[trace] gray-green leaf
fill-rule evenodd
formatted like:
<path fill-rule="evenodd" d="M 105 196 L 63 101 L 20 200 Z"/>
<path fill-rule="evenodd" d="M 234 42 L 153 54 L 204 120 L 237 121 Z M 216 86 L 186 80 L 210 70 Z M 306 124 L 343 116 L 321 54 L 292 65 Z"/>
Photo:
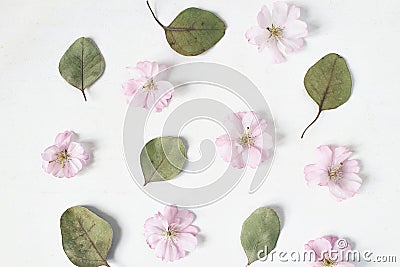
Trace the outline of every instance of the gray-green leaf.
<path fill-rule="evenodd" d="M 271 208 L 261 207 L 254 211 L 244 222 L 242 226 L 241 237 L 241 243 L 244 250 L 248 259 L 248 265 L 264 257 L 270 253 L 275 247 L 280 233 L 280 223 L 279 218 L 275 211 Z"/>
<path fill-rule="evenodd" d="M 68 209 L 62 214 L 60 222 L 63 249 L 70 260 L 74 265 L 81 267 L 88 267 L 109 266 L 106 260 L 108 252 L 112 243 L 113 232 L 110 224 L 86 208 L 80 206 L 76 206 Z"/>
<path fill-rule="evenodd" d="M 331 53 L 322 58 L 308 70 L 304 79 L 304 84 L 307 91 L 310 96 L 317 104 L 319 108 L 317 116 L 304 131 L 301 137 L 303 138 L 305 133 L 311 125 L 313 125 L 319 117 L 322 111 L 326 110 L 335 109 L 345 103 L 350 98 L 352 86 L 352 81 L 350 72 L 344 58 L 337 54 Z"/>
<path fill-rule="evenodd" d="M 226 25 L 222 20 L 212 12 L 192 7 L 184 10 L 175 18 L 169 26 L 165 26 L 157 19 L 148 2 L 146 2 L 158 24 L 164 29 L 167 40 L 172 49 L 181 55 L 190 56 L 196 56 L 206 51 L 215 45 L 225 35 Z"/>
<path fill-rule="evenodd" d="M 83 94 L 85 100 L 86 102 L 86 96 L 84 90 L 91 85 L 103 74 L 105 67 L 104 59 L 100 51 L 94 42 L 88 38 L 82 37 L 78 39 L 70 46 L 61 59 L 59 65 L 59 71 L 62 77 L 70 84 L 80 90 Z"/>
<path fill-rule="evenodd" d="M 157 182 L 170 180 L 177 176 L 181 171 L 186 159 L 186 149 L 182 141 L 179 137 L 160 137 L 153 139 L 146 144 L 142 150 L 140 156 L 140 162 L 145 181 L 144 186 L 151 182 Z"/>

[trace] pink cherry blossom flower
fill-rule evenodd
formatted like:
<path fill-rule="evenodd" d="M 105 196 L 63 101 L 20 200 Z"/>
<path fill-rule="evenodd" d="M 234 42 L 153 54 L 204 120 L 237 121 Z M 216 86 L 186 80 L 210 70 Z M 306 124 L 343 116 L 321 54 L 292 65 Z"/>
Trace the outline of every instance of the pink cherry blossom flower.
<path fill-rule="evenodd" d="M 360 168 L 357 160 L 350 160 L 348 159 L 352 153 L 348 148 L 343 146 L 337 147 L 324 145 L 317 148 L 317 151 L 319 155 L 319 159 L 317 163 L 308 165 L 304 167 L 305 178 L 309 186 L 315 185 L 324 186 L 328 186 L 331 193 L 338 201 L 341 201 L 354 196 L 357 192 L 362 184 L 362 180 L 358 175 Z"/>
<path fill-rule="evenodd" d="M 166 206 L 163 215 L 160 211 L 153 217 L 147 219 L 144 226 L 145 230 L 145 237 L 150 248 L 155 250 L 156 256 L 164 261 L 174 261 L 184 257 L 186 253 L 194 251 L 197 245 L 197 240 L 196 236 L 198 233 L 198 228 L 192 224 L 196 216 L 191 212 L 187 210 L 180 210 L 175 206 Z"/>
<path fill-rule="evenodd" d="M 72 131 L 67 131 L 58 134 L 55 139 L 55 144 L 45 149 L 45 150 L 41 155 L 43 160 L 42 165 L 43 169 L 48 173 L 52 174 L 53 176 L 61 178 L 64 177 L 70 178 L 74 176 L 86 166 L 89 158 L 88 154 L 84 149 L 82 145 L 76 142 L 72 142 L 71 140 L 74 134 Z"/>
<path fill-rule="evenodd" d="M 141 107 L 146 109 L 150 109 L 154 107 L 156 112 L 159 112 L 167 106 L 172 97 L 173 91 L 173 85 L 169 82 L 165 80 L 167 66 L 159 64 L 155 62 L 144 61 L 137 63 L 136 67 L 127 68 L 131 71 L 133 78 L 122 84 L 123 91 L 128 101 L 135 107 Z"/>
<path fill-rule="evenodd" d="M 342 238 L 340 239 L 335 236 L 325 236 L 315 240 L 311 240 L 305 245 L 305 249 L 311 252 L 311 258 L 309 264 L 314 267 L 353 267 L 356 265 L 347 261 L 351 260 L 348 252 L 351 251 L 351 246 L 347 240 Z"/>
<path fill-rule="evenodd" d="M 253 112 L 238 112 L 228 116 L 225 125 L 228 133 L 217 138 L 215 142 L 218 152 L 223 160 L 227 162 L 231 162 L 232 167 L 240 169 L 245 167 L 247 163 L 252 168 L 256 168 L 261 163 L 265 161 L 269 158 L 269 149 L 272 148 L 272 136 L 266 133 L 267 123 L 265 119 L 260 119 L 257 113 Z"/>
<path fill-rule="evenodd" d="M 272 63 L 280 63 L 284 61 L 283 51 L 288 53 L 300 50 L 304 44 L 304 37 L 308 36 L 307 24 L 299 19 L 300 15 L 300 9 L 294 5 L 289 7 L 286 3 L 277 1 L 273 5 L 272 16 L 267 6 L 264 5 L 258 14 L 257 18 L 258 22 L 258 26 L 253 27 L 248 30 L 245 35 L 250 44 L 258 46 L 259 53 L 260 52 L 267 48 L 268 53 L 267 54 L 268 60 Z"/>

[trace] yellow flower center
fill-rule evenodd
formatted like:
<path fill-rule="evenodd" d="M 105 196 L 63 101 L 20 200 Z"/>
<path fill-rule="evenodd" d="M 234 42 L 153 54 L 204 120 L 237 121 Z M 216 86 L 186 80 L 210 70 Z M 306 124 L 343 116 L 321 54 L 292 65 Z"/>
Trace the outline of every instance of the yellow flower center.
<path fill-rule="evenodd" d="M 251 128 L 247 127 L 246 126 L 245 132 L 241 138 L 240 140 L 243 145 L 254 145 L 254 137 L 249 133 L 249 129 Z"/>
<path fill-rule="evenodd" d="M 65 167 L 65 163 L 69 160 L 70 155 L 67 152 L 67 150 L 64 150 L 56 154 L 56 160 L 54 160 L 62 166 L 63 169 Z"/>
<path fill-rule="evenodd" d="M 168 226 L 168 228 L 165 232 L 164 234 L 166 238 L 176 238 L 177 234 L 174 228 L 170 226 Z"/>
<path fill-rule="evenodd" d="M 327 258 L 325 259 L 324 259 L 322 263 L 324 267 L 330 267 L 335 265 L 336 263 L 332 260 L 328 258 Z"/>
<path fill-rule="evenodd" d="M 334 168 L 332 167 L 328 169 L 328 173 L 330 180 L 335 181 L 337 181 L 343 178 L 343 172 L 342 170 L 343 164 L 342 161 L 339 165 Z"/>
<path fill-rule="evenodd" d="M 279 27 L 277 27 L 272 24 L 271 27 L 267 27 L 267 30 L 270 32 L 271 36 L 269 37 L 281 37 L 282 33 L 283 33 L 283 29 Z"/>
<path fill-rule="evenodd" d="M 150 79 L 143 85 L 142 89 L 148 91 L 156 89 L 156 87 L 152 78 Z"/>

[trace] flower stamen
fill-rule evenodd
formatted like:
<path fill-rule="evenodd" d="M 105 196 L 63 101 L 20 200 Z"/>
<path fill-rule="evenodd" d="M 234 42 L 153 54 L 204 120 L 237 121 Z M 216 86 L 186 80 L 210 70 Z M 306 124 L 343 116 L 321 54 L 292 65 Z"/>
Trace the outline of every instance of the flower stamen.
<path fill-rule="evenodd" d="M 155 84 L 153 79 L 152 78 L 150 79 L 142 86 L 142 90 L 148 91 L 155 90 L 156 88 Z"/>
<path fill-rule="evenodd" d="M 64 150 L 58 153 L 56 153 L 56 160 L 53 160 L 60 164 L 62 168 L 64 168 L 67 161 L 69 160 L 70 156 L 67 152 L 67 150 Z M 53 162 L 52 160 L 51 162 Z"/>
<path fill-rule="evenodd" d="M 250 146 L 254 145 L 254 137 L 249 133 L 249 129 L 251 128 L 247 127 L 245 128 L 245 132 L 241 138 L 240 141 L 242 144 L 243 145 L 250 145 Z"/>
<path fill-rule="evenodd" d="M 343 165 L 343 162 L 340 162 L 339 165 L 334 168 L 332 168 L 332 167 L 328 169 L 328 174 L 330 179 L 334 181 L 337 181 L 343 178 L 343 173 L 342 169 Z"/>
<path fill-rule="evenodd" d="M 273 37 L 277 38 L 282 36 L 283 30 L 282 28 L 278 27 L 277 27 L 273 24 L 272 23 L 271 27 L 267 27 L 266 29 L 270 32 L 271 36 L 270 34 L 269 38 Z"/>
<path fill-rule="evenodd" d="M 178 236 L 177 232 L 175 228 L 172 226 L 170 224 L 164 233 L 165 238 L 168 239 L 173 239 L 173 240 L 177 238 Z"/>
<path fill-rule="evenodd" d="M 322 263 L 324 267 L 330 267 L 336 265 L 336 264 L 332 259 L 328 258 L 327 258 L 323 260 Z"/>

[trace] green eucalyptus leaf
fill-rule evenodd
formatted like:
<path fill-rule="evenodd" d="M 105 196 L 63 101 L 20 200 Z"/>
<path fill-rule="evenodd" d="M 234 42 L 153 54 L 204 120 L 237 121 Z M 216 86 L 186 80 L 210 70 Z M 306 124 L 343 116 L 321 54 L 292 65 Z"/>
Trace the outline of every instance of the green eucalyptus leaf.
<path fill-rule="evenodd" d="M 339 55 L 334 53 L 330 53 L 322 58 L 308 70 L 304 79 L 304 84 L 308 94 L 317 104 L 319 108 L 317 116 L 304 131 L 301 137 L 303 138 L 305 133 L 311 125 L 315 123 L 319 117 L 322 111 L 326 110 L 335 109 L 347 102 L 351 95 L 352 83 L 351 75 L 347 65 L 345 59 Z"/>
<path fill-rule="evenodd" d="M 59 63 L 59 71 L 61 75 L 67 82 L 81 91 L 86 101 L 86 98 L 84 90 L 91 85 L 103 74 L 105 67 L 104 59 L 100 51 L 94 42 L 90 38 L 81 37 L 74 42 L 68 49 L 62 57 Z"/>
<path fill-rule="evenodd" d="M 247 265 L 249 265 L 263 257 L 269 254 L 276 246 L 277 241 L 280 234 L 280 223 L 279 218 L 275 211 L 271 208 L 261 207 L 254 211 L 244 222 L 242 226 L 241 237 L 241 243 L 244 250 L 248 259 Z"/>
<path fill-rule="evenodd" d="M 108 252 L 112 243 L 113 232 L 110 224 L 86 208 L 80 206 L 76 206 L 68 209 L 62 214 L 60 222 L 63 249 L 70 260 L 74 265 L 81 267 L 88 267 L 109 266 L 106 260 Z"/>
<path fill-rule="evenodd" d="M 151 182 L 157 182 L 170 180 L 177 176 L 181 171 L 186 159 L 186 149 L 182 140 L 178 137 L 160 137 L 153 139 L 146 144 L 142 150 L 140 156 L 140 162 L 145 181 L 144 186 Z"/>
<path fill-rule="evenodd" d="M 180 13 L 178 15 L 169 26 L 165 26 L 159 22 L 152 10 L 148 2 L 146 2 L 158 24 L 164 29 L 167 41 L 173 50 L 182 55 L 187 56 L 196 56 L 208 50 L 216 44 L 225 35 L 226 25 L 222 20 L 212 12 L 192 7 L 186 9 Z"/>

